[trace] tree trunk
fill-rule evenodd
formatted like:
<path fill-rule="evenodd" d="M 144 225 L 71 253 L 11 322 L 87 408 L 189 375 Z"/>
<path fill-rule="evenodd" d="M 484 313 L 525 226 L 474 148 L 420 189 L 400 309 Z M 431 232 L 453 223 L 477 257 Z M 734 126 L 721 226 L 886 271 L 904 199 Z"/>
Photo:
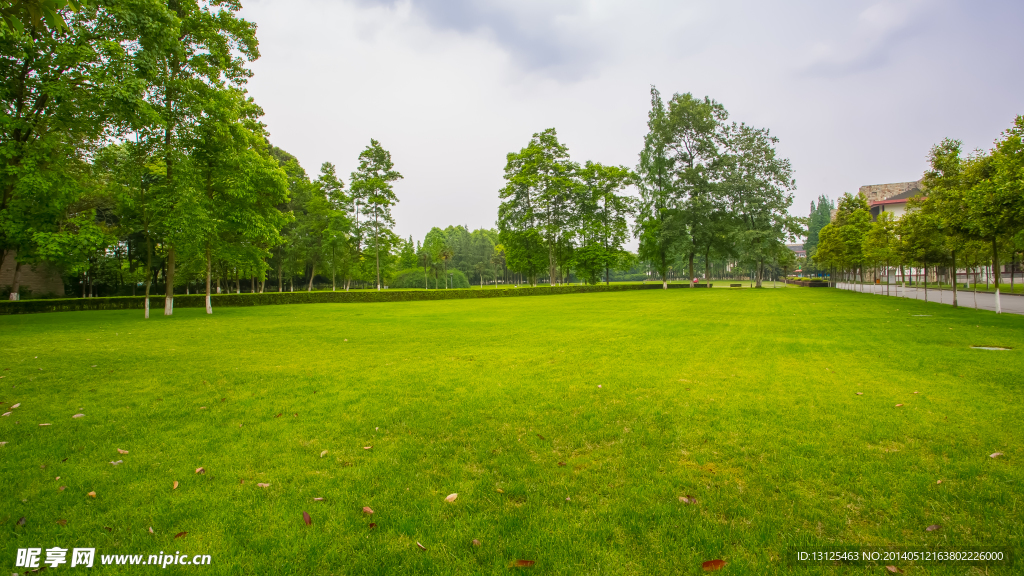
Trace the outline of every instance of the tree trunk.
<path fill-rule="evenodd" d="M 147 248 L 146 271 L 145 300 L 144 302 L 145 314 L 144 318 L 149 319 L 150 299 L 150 292 L 153 278 L 152 269 L 152 258 L 153 252 L 152 241 L 147 233 Z"/>
<path fill-rule="evenodd" d="M 11 290 L 9 297 L 10 302 L 19 300 L 20 296 L 19 292 L 20 290 L 21 262 L 16 260 Z"/>
<path fill-rule="evenodd" d="M 307 289 L 308 292 L 311 292 L 314 278 L 315 276 L 315 263 L 311 266 L 310 271 L 310 278 L 309 283 Z"/>
<path fill-rule="evenodd" d="M 995 287 L 995 305 L 997 314 L 1001 314 L 1000 285 L 1001 277 L 999 267 L 999 260 L 997 238 L 993 235 L 992 242 L 992 262 L 993 276 Z"/>
<path fill-rule="evenodd" d="M 953 307 L 957 308 L 958 306 L 957 275 L 957 268 L 956 251 L 952 249 L 951 253 L 952 259 L 952 269 L 953 279 L 952 283 L 953 297 Z"/>
<path fill-rule="evenodd" d="M 694 277 L 694 263 L 695 253 L 691 250 L 688 256 L 688 278 L 691 282 Z"/>
<path fill-rule="evenodd" d="M 556 272 L 555 267 L 555 260 L 553 242 L 549 247 L 549 286 L 553 286 Z"/>
<path fill-rule="evenodd" d="M 976 276 L 973 286 L 973 293 L 974 307 L 976 311 L 978 309 L 977 300 L 977 286 L 978 282 Z"/>
<path fill-rule="evenodd" d="M 705 255 L 705 281 L 710 289 L 711 286 L 711 276 L 709 260 L 710 247 L 707 247 Z"/>
<path fill-rule="evenodd" d="M 282 265 L 283 257 L 279 249 L 277 270 L 278 272 L 278 291 L 279 293 L 283 292 L 283 288 Z"/>
<path fill-rule="evenodd" d="M 927 290 L 928 290 L 927 284 L 928 278 L 927 279 L 928 273 L 928 267 L 926 263 L 925 263 L 923 268 L 924 272 L 924 301 L 928 303 L 928 294 Z"/>
<path fill-rule="evenodd" d="M 173 245 L 168 249 L 167 270 L 165 281 L 165 316 L 171 316 L 173 313 L 173 284 L 175 272 L 175 253 Z"/>
<path fill-rule="evenodd" d="M 206 310 L 207 314 L 212 314 L 211 288 L 212 276 L 212 267 L 211 252 L 209 244 L 207 242 L 206 251 L 206 295 L 205 299 L 206 305 Z"/>

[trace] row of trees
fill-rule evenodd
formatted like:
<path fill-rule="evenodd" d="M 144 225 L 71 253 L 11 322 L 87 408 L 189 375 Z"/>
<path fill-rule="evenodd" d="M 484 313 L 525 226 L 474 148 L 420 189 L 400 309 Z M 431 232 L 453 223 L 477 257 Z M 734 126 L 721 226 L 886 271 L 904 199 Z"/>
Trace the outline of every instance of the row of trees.
<path fill-rule="evenodd" d="M 923 269 L 927 279 L 929 271 L 941 267 L 951 271 L 955 300 L 956 270 L 990 266 L 994 277 L 997 312 L 1000 306 L 1001 262 L 1008 257 L 1012 260 L 1024 247 L 1024 116 L 1019 116 L 1012 127 L 1003 132 L 990 151 L 978 151 L 965 155 L 960 141 L 947 139 L 932 148 L 929 157 L 930 167 L 923 180 L 925 190 L 908 203 L 908 212 L 895 221 L 890 213 L 883 213 L 873 222 L 868 204 L 863 197 L 847 194 L 839 201 L 835 220 L 821 229 L 814 258 L 818 263 L 851 274 L 858 271 L 862 279 L 865 267 L 883 270 L 901 269 L 910 266 Z"/>
<path fill-rule="evenodd" d="M 372 279 L 379 289 L 397 241 L 391 208 L 397 201 L 391 184 L 402 176 L 395 170 L 389 153 L 374 140 L 360 155 L 347 192 L 332 164 L 324 164 L 317 179 L 311 182 L 292 155 L 270 146 L 261 108 L 245 92 L 250 63 L 259 56 L 254 24 L 237 16 L 241 6 L 237 0 L 92 0 L 87 2 L 15 2 L 3 7 L 0 39 L 0 264 L 15 259 L 10 299 L 19 299 L 22 268 L 44 262 L 79 280 L 84 294 L 94 293 L 96 281 L 145 286 L 147 318 L 151 288 L 160 280 L 165 289 L 165 314 L 172 314 L 174 287 L 203 278 L 209 313 L 212 285 L 250 278 L 254 290 L 276 268 L 279 291 L 285 274 L 310 278 L 329 267 L 333 277 Z"/>
<path fill-rule="evenodd" d="M 86 295 L 143 289 L 148 317 L 151 291 L 163 287 L 165 314 L 172 314 L 175 289 L 206 291 L 208 313 L 213 291 L 278 289 L 313 288 L 317 278 L 348 290 L 354 281 L 380 289 L 391 280 L 437 288 L 455 285 L 458 275 L 474 283 L 507 281 L 536 283 L 542 274 L 551 282 L 611 280 L 614 272 L 653 270 L 664 283 L 684 267 L 693 278 L 695 258 L 703 256 L 706 274 L 714 261 L 744 262 L 758 273 L 789 254 L 782 242 L 800 232 L 800 221 L 787 215 L 793 184 L 789 162 L 775 156 L 776 139 L 765 130 L 728 122 L 725 108 L 711 100 L 676 94 L 666 104 L 654 88 L 647 136 L 637 169 L 572 161 L 553 128 L 534 135 L 527 147 L 508 155 L 497 229 L 433 228 L 420 243 L 394 234 L 394 182 L 401 178 L 387 150 L 372 140 L 346 183 L 332 163 L 325 163 L 313 179 L 292 155 L 269 144 L 261 109 L 246 92 L 250 63 L 259 56 L 254 24 L 239 17 L 240 3 L 234 0 L 93 0 L 87 3 L 53 1 L 15 3 L 3 8 L 0 26 L 0 116 L 0 263 L 15 261 L 10 298 L 18 300 L 23 267 L 44 263 L 57 268 Z M 640 239 L 639 255 L 623 249 L 631 234 Z M 640 189 L 639 199 L 626 193 L 630 186 Z"/>
<path fill-rule="evenodd" d="M 730 122 L 724 106 L 708 98 L 698 99 L 689 94 L 675 94 L 666 104 L 657 90 L 652 87 L 647 136 L 636 170 L 587 161 L 583 166 L 571 160 L 567 148 L 558 141 L 554 128 L 535 134 L 526 148 L 508 155 L 497 223 L 510 268 L 523 272 L 532 284 L 545 271 L 552 284 L 566 281 L 569 269 L 588 282 L 609 278 L 611 269 L 632 268 L 636 257 L 650 265 L 666 287 L 671 270 L 683 259 L 690 278 L 695 277 L 695 259 L 703 258 L 706 277 L 714 261 L 727 260 L 751 264 L 759 287 L 767 267 L 793 257 L 784 243 L 803 233 L 803 220 L 789 215 L 795 186 L 789 161 L 778 156 L 775 147 L 778 141 L 768 130 Z M 622 247 L 630 236 L 629 221 L 633 222 L 632 234 L 639 239 L 639 252 L 633 259 Z M 628 196 L 623 191 L 631 185 L 639 189 L 639 198 Z"/>

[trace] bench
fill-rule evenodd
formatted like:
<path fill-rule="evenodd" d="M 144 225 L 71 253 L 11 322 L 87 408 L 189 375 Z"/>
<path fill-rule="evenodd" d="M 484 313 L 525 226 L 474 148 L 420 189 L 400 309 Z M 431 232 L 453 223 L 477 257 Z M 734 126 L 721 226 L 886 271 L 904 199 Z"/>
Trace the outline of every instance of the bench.
<path fill-rule="evenodd" d="M 730 287 L 733 288 L 737 288 L 742 287 L 742 284 L 730 284 Z"/>

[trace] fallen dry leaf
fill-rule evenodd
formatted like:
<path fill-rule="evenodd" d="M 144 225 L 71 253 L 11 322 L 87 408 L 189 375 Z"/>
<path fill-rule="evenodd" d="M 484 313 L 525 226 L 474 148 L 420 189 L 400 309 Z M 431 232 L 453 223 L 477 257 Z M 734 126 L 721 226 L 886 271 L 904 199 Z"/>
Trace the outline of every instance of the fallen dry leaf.
<path fill-rule="evenodd" d="M 129 451 L 118 448 L 117 447 L 117 452 L 124 455 L 129 454 Z"/>
<path fill-rule="evenodd" d="M 257 487 L 263 488 L 267 488 L 271 485 L 268 483 L 257 483 Z"/>
<path fill-rule="evenodd" d="M 458 495 L 457 493 L 455 493 L 448 495 L 445 499 L 445 501 L 450 503 L 455 501 L 457 499 Z"/>
<path fill-rule="evenodd" d="M 472 545 L 476 547 L 482 546 L 480 540 L 477 539 L 473 539 L 472 541 Z"/>
<path fill-rule="evenodd" d="M 12 410 L 17 408 L 20 407 L 20 403 L 17 403 L 11 406 L 10 407 Z"/>
<path fill-rule="evenodd" d="M 941 527 L 941 525 L 935 524 L 936 525 L 931 525 L 926 528 L 926 531 L 930 532 L 933 531 L 939 530 Z"/>
<path fill-rule="evenodd" d="M 913 394 L 917 394 L 919 393 L 918 391 L 914 391 Z"/>
<path fill-rule="evenodd" d="M 896 567 L 894 566 L 888 565 L 884 567 L 887 568 L 885 569 L 891 573 L 902 573 L 902 571 Z"/>
<path fill-rule="evenodd" d="M 20 526 L 25 526 L 26 522 L 26 518 L 24 517 L 22 517 L 15 523 Z"/>
<path fill-rule="evenodd" d="M 705 571 L 716 571 L 721 569 L 728 563 L 720 559 L 716 559 L 708 561 L 702 563 L 702 569 Z"/>
<path fill-rule="evenodd" d="M 528 560 L 518 559 L 513 563 L 513 567 L 521 567 L 525 568 L 529 567 L 533 567 L 536 561 Z"/>
<path fill-rule="evenodd" d="M 62 491 L 66 490 L 66 486 L 61 486 L 60 485 L 59 490 Z"/>
<path fill-rule="evenodd" d="M 183 531 L 178 533 L 174 536 L 174 539 L 180 538 L 185 536 L 186 534 L 187 536 L 187 532 Z"/>
<path fill-rule="evenodd" d="M 685 504 L 694 504 L 698 501 L 697 500 L 694 496 L 690 495 L 684 495 L 686 496 L 681 496 L 679 497 L 679 501 Z"/>
<path fill-rule="evenodd" d="M 152 527 L 149 527 L 148 529 L 149 533 L 153 534 L 154 532 Z"/>
<path fill-rule="evenodd" d="M 371 508 L 364 506 L 362 510 L 365 514 L 371 515 L 375 513 L 374 512 Z"/>
<path fill-rule="evenodd" d="M 571 501 L 571 498 L 567 496 L 565 500 L 568 502 Z"/>
<path fill-rule="evenodd" d="M 49 426 L 52 424 L 48 423 L 43 423 L 39 424 L 39 426 Z"/>
<path fill-rule="evenodd" d="M 997 452 L 990 455 L 990 458 L 997 458 L 1004 455 L 1000 452 Z"/>
<path fill-rule="evenodd" d="M 324 498 L 322 497 L 314 497 L 313 500 L 317 502 L 324 501 Z"/>
<path fill-rule="evenodd" d="M 108 532 L 112 532 L 113 528 L 112 527 L 108 527 L 104 526 L 103 528 L 107 530 Z"/>
<path fill-rule="evenodd" d="M 179 482 L 177 481 L 173 481 L 173 483 L 172 490 L 177 489 L 178 485 L 179 487 Z"/>
<path fill-rule="evenodd" d="M 328 452 L 328 450 L 323 450 L 320 454 L 320 456 L 321 458 L 325 456 Z"/>
<path fill-rule="evenodd" d="M 87 496 L 94 498 L 98 497 L 97 496 L 95 491 L 90 491 L 92 492 L 87 493 Z"/>
<path fill-rule="evenodd" d="M 306 513 L 304 510 L 303 515 L 303 519 L 306 525 L 308 526 L 312 524 L 312 521 L 310 516 L 307 511 Z"/>
<path fill-rule="evenodd" d="M 197 474 L 205 474 L 205 469 L 201 467 L 200 467 L 195 470 L 196 475 Z"/>
<path fill-rule="evenodd" d="M 863 395 L 863 392 L 857 392 L 856 395 Z"/>
<path fill-rule="evenodd" d="M 419 542 L 417 540 L 416 545 L 422 550 L 427 550 L 427 548 Z"/>
<path fill-rule="evenodd" d="M 80 413 L 72 416 L 72 418 L 79 418 L 84 417 L 84 414 Z"/>
<path fill-rule="evenodd" d="M 500 488 L 496 488 L 496 491 L 499 493 L 504 493 L 504 491 Z"/>
<path fill-rule="evenodd" d="M 9 442 L 5 441 L 1 441 L 3 442 L 0 442 L 0 447 L 4 446 Z"/>
<path fill-rule="evenodd" d="M 13 413 L 11 412 L 6 412 L 1 415 L 0 416 L 7 417 L 5 416 L 9 416 Z"/>
<path fill-rule="evenodd" d="M 63 526 L 64 526 L 67 524 L 67 520 L 65 519 L 60 519 L 55 522 L 57 523 Z"/>
<path fill-rule="evenodd" d="M 120 460 L 116 461 L 111 461 L 110 464 L 114 466 L 115 466 L 119 465 L 123 463 L 123 460 Z"/>
<path fill-rule="evenodd" d="M 939 480 L 937 480 L 936 484 L 941 484 L 944 482 L 941 479 Z"/>
<path fill-rule="evenodd" d="M 373 529 L 377 527 L 377 524 L 375 523 L 371 523 L 367 526 L 371 529 Z"/>
<path fill-rule="evenodd" d="M 280 413 L 276 415 L 275 414 L 274 418 L 278 418 L 278 417 L 282 416 L 283 413 Z"/>
<path fill-rule="evenodd" d="M 60 476 L 56 476 L 58 477 L 55 477 L 55 481 L 59 480 L 60 478 Z"/>
<path fill-rule="evenodd" d="M 896 404 L 895 407 L 901 407 L 904 405 L 902 404 Z"/>
<path fill-rule="evenodd" d="M 566 465 L 564 462 L 558 462 L 558 466 L 562 467 Z"/>
<path fill-rule="evenodd" d="M 363 448 L 364 450 L 368 450 L 372 449 L 373 446 L 371 445 L 369 446 L 364 446 Z"/>
<path fill-rule="evenodd" d="M 545 440 L 545 437 L 538 433 L 537 436 L 539 439 L 544 440 Z"/>

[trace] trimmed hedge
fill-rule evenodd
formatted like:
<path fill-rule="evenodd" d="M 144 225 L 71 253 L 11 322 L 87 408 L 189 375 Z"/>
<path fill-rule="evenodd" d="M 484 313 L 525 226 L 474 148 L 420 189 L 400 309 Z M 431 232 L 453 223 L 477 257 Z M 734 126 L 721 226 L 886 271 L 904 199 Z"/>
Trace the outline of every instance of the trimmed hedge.
<path fill-rule="evenodd" d="M 219 294 L 211 296 L 213 308 L 310 303 L 363 303 L 533 296 L 654 289 L 662 289 L 661 283 L 643 284 L 539 287 L 528 287 L 512 289 L 395 290 L 356 292 L 280 292 L 237 294 Z M 72 311 L 143 309 L 145 297 L 108 297 L 104 298 L 75 298 L 0 302 L 0 315 Z M 174 308 L 205 308 L 205 294 L 193 295 L 175 295 Z M 162 295 L 153 295 L 150 303 L 152 314 L 162 313 L 164 300 Z M 689 288 L 689 284 L 669 284 L 669 288 Z"/>

